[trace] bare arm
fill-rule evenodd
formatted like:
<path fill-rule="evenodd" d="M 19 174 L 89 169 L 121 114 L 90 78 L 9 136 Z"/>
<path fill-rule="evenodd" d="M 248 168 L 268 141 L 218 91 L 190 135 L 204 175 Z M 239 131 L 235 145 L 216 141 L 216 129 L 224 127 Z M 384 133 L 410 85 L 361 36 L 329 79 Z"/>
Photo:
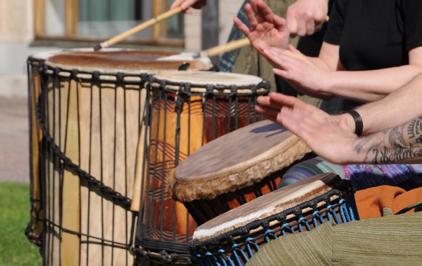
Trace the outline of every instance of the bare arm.
<path fill-rule="evenodd" d="M 270 94 L 271 99 L 281 107 L 281 111 L 273 111 L 276 116 L 276 121 L 284 126 L 303 139 L 317 154 L 334 163 L 340 164 L 353 163 L 399 163 L 422 162 L 422 116 L 398 126 L 359 138 L 346 127 L 343 127 L 336 119 L 319 109 L 311 105 L 304 103 L 296 98 L 279 94 Z M 262 112 L 263 108 L 257 105 L 257 111 Z M 379 120 L 384 120 L 382 116 Z"/>
<path fill-rule="evenodd" d="M 420 101 L 422 98 L 422 75 L 419 75 L 404 86 L 378 101 L 372 102 L 361 106 L 356 109 L 361 116 L 363 121 L 363 134 L 366 135 L 378 132 L 390 128 L 395 127 L 408 121 L 415 117 L 420 115 L 422 112 Z M 349 127 L 352 132 L 354 131 L 354 123 L 350 115 L 344 114 L 337 117 L 341 123 Z"/>
<path fill-rule="evenodd" d="M 300 91 L 307 94 L 318 96 L 336 95 L 364 102 L 369 102 L 378 100 L 393 92 L 410 81 L 422 72 L 422 47 L 415 48 L 409 52 L 409 65 L 385 69 L 365 71 L 343 71 L 339 59 L 338 54 L 339 50 L 337 46 L 324 43 L 319 58 L 314 58 L 306 57 L 296 50 L 292 48 L 285 50 L 270 48 L 263 51 L 271 60 L 275 67 L 274 72 L 284 78 Z"/>
<path fill-rule="evenodd" d="M 422 161 L 422 115 L 408 122 L 396 127 L 358 139 L 353 144 L 353 149 L 350 153 L 351 161 L 375 164 L 392 163 L 416 163 Z"/>

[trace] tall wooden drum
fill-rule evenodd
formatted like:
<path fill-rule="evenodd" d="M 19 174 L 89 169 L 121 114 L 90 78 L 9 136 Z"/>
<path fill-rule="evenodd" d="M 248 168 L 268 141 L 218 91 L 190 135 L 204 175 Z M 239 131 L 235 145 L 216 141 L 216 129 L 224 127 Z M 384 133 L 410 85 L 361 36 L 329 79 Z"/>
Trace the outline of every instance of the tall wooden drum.
<path fill-rule="evenodd" d="M 144 143 L 139 142 L 141 134 L 146 129 L 143 125 L 146 91 L 145 83 L 157 69 L 176 69 L 187 62 L 189 67 L 202 69 L 209 67 L 195 60 L 189 62 L 173 60 L 162 62 L 156 59 L 169 53 L 113 50 L 99 52 L 75 51 L 63 52 L 47 58 L 46 62 L 41 65 L 41 89 L 38 100 L 33 103 L 42 135 L 39 157 L 39 180 L 40 216 L 43 224 L 42 237 L 42 253 L 45 265 L 133 265 L 133 258 L 130 250 L 134 213 L 130 212 L 131 201 L 136 173 L 137 159 L 142 161 Z M 139 169 L 138 175 L 142 175 L 144 171 Z"/>
<path fill-rule="evenodd" d="M 142 190 L 143 210 L 139 222 L 137 238 L 138 253 L 142 256 L 153 256 L 172 263 L 186 262 L 190 260 L 188 245 L 196 225 L 183 204 L 174 200 L 168 190 L 169 182 L 168 178 L 178 164 L 206 143 L 229 132 L 261 119 L 255 112 L 254 108 L 257 96 L 268 93 L 268 84 L 258 77 L 246 75 L 200 71 L 160 71 L 153 78 L 149 85 L 151 89 L 148 98 L 150 104 L 149 115 L 149 146 L 147 150 L 148 166 L 148 174 Z"/>

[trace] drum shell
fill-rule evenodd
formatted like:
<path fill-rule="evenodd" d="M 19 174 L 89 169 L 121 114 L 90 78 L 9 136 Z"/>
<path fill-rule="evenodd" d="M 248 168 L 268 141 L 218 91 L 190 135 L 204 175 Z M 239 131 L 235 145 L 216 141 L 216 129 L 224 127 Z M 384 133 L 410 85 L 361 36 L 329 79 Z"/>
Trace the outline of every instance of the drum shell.
<path fill-rule="evenodd" d="M 200 265 L 213 265 L 219 263 L 224 265 L 234 261 L 234 265 L 245 265 L 250 258 L 258 251 L 259 247 L 268 243 L 272 240 L 291 234 L 309 231 L 324 223 L 330 223 L 334 224 L 347 223 L 353 221 L 357 218 L 352 196 L 349 185 L 342 184 L 338 189 L 334 189 L 328 192 L 297 205 L 284 211 L 267 216 L 263 213 L 259 218 L 252 220 L 247 224 L 220 235 L 218 233 L 209 239 L 201 241 L 196 239 L 193 251 L 193 256 L 199 260 L 195 261 Z"/>
<path fill-rule="evenodd" d="M 212 85 L 208 86 L 208 91 L 204 88 L 191 87 L 187 84 L 167 84 L 161 80 L 156 79 L 151 83 L 150 108 L 150 126 L 148 130 L 151 141 L 148 148 L 149 168 L 145 188 L 146 192 L 144 198 L 145 206 L 143 217 L 139 221 L 137 237 L 137 244 L 143 248 L 158 251 L 157 247 L 164 241 L 168 247 L 173 242 L 175 247 L 181 243 L 187 246 L 197 225 L 182 203 L 175 201 L 167 188 L 169 175 L 177 164 L 206 143 L 231 131 L 262 119 L 260 115 L 256 114 L 254 108 L 257 96 L 267 93 L 247 93 L 241 94 L 220 93 L 213 90 Z M 226 89 L 230 91 L 231 87 L 227 86 L 219 91 Z M 166 250 L 171 252 L 171 246 Z"/>
<path fill-rule="evenodd" d="M 34 226 L 36 218 L 31 218 L 31 231 L 37 230 L 40 240 L 45 265 L 58 265 L 65 262 L 69 265 L 132 265 L 134 255 L 129 251 L 132 240 L 133 221 L 137 214 L 129 211 L 134 185 L 134 180 L 143 156 L 143 145 L 141 135 L 145 105 L 146 89 L 143 82 L 151 76 L 153 67 L 167 68 L 176 66 L 175 62 L 156 64 L 152 67 L 138 62 L 133 66 L 120 62 L 121 69 L 99 65 L 80 65 L 57 60 L 52 64 L 47 56 L 36 68 L 36 79 L 33 71 L 29 72 L 33 80 L 30 84 L 31 135 L 39 134 L 31 141 L 33 173 L 31 179 L 32 198 L 39 198 L 40 205 L 36 212 L 41 221 L 40 226 Z M 141 70 L 144 65 L 151 70 L 147 71 Z"/>
<path fill-rule="evenodd" d="M 65 261 L 71 265 L 132 265 L 133 257 L 129 252 L 133 214 L 129 211 L 129 206 L 122 203 L 116 203 L 112 196 L 119 193 L 126 202 L 130 202 L 134 182 L 138 140 L 144 106 L 145 89 L 142 82 L 142 77 L 126 77 L 122 79 L 111 74 L 103 75 L 99 72 L 91 73 L 79 73 L 73 70 L 59 69 L 47 63 L 42 75 L 41 120 L 44 125 L 45 138 L 42 153 L 43 158 L 42 175 L 43 202 L 45 211 L 45 230 L 43 242 L 43 257 L 46 265 L 57 265 Z"/>
<path fill-rule="evenodd" d="M 41 245 L 42 239 L 43 225 L 42 216 L 43 218 L 41 199 L 40 167 L 40 149 L 42 145 L 42 133 L 41 128 L 38 122 L 36 106 L 38 105 L 41 92 L 41 70 L 45 60 L 44 57 L 29 57 L 27 61 L 28 89 L 29 134 L 29 150 L 30 156 L 29 161 L 30 197 L 31 205 L 30 220 L 26 232 L 27 237 L 36 245 Z"/>

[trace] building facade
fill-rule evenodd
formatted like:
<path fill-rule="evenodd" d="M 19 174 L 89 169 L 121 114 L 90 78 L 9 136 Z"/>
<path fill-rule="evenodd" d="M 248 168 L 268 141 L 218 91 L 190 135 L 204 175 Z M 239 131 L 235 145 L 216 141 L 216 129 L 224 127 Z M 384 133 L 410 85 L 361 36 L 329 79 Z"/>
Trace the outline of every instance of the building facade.
<path fill-rule="evenodd" d="M 17 95 L 26 96 L 26 60 L 29 55 L 39 52 L 57 49 L 83 47 L 91 47 L 99 41 L 131 28 L 141 22 L 166 11 L 173 0 L 17 0 L 0 0 L 0 71 L 0 95 L 7 96 Z M 210 0 L 205 10 L 196 10 L 191 13 L 174 17 L 163 23 L 134 36 L 121 46 L 139 47 L 139 49 L 148 48 L 186 50 L 195 52 L 213 45 L 225 42 L 232 26 L 232 19 L 236 14 L 243 0 Z M 209 31 L 217 33 L 210 38 Z"/>

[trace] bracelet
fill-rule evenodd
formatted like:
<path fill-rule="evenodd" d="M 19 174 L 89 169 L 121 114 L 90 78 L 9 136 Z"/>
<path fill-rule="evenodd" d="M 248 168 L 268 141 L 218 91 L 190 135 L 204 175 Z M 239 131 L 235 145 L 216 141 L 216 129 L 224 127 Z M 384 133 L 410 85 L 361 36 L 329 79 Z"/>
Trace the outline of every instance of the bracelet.
<path fill-rule="evenodd" d="M 347 113 L 351 115 L 354 121 L 355 125 L 355 129 L 354 133 L 358 136 L 362 136 L 363 130 L 363 123 L 361 115 L 355 110 L 351 110 L 347 112 Z"/>

